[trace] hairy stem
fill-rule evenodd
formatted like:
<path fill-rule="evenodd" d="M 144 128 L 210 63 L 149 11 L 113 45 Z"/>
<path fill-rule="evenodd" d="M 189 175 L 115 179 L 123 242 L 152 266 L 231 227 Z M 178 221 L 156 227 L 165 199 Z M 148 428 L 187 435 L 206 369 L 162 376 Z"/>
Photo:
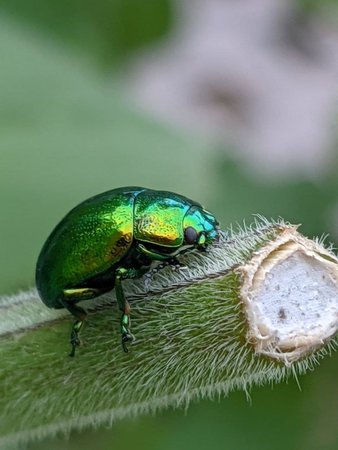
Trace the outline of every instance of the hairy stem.
<path fill-rule="evenodd" d="M 119 329 L 120 316 L 113 293 L 83 304 L 90 314 L 81 335 L 83 345 L 79 348 L 75 358 L 69 358 L 69 334 L 72 320 L 67 312 L 50 310 L 43 305 L 34 290 L 14 296 L 0 298 L 1 317 L 0 321 L 1 395 L 0 445 L 25 442 L 60 432 L 67 434 L 70 430 L 110 423 L 119 418 L 156 410 L 169 406 L 187 405 L 191 400 L 226 394 L 234 389 L 249 390 L 253 384 L 278 382 L 293 374 L 298 375 L 313 367 L 336 346 L 338 306 L 338 261 L 334 254 L 319 242 L 303 238 L 294 227 L 281 222 L 273 223 L 261 220 L 248 228 L 225 232 L 220 242 L 206 254 L 193 253 L 183 255 L 180 260 L 186 266 L 174 272 L 169 266 L 148 277 L 124 284 L 132 309 L 132 329 L 137 338 L 127 355 L 121 351 Z"/>

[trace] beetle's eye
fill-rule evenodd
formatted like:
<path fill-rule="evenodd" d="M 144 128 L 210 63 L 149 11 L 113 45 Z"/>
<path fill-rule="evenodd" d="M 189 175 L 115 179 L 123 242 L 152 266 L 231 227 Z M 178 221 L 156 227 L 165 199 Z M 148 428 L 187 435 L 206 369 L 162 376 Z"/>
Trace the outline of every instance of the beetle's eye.
<path fill-rule="evenodd" d="M 185 242 L 188 244 L 192 244 L 196 243 L 196 242 L 198 235 L 196 230 L 192 227 L 187 227 L 184 231 Z"/>

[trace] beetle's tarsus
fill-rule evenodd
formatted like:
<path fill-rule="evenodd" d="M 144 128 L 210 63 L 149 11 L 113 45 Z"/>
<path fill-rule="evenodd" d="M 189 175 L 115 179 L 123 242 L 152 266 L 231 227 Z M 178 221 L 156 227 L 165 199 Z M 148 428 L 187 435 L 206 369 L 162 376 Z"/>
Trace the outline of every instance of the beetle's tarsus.
<path fill-rule="evenodd" d="M 128 313 L 126 310 L 123 314 L 121 318 L 121 327 L 122 343 L 123 351 L 128 354 L 128 349 L 127 344 L 133 342 L 135 339 L 130 330 L 130 322 L 129 309 L 128 310 Z M 129 308 L 129 304 L 128 303 L 128 307 Z"/>
<path fill-rule="evenodd" d="M 135 340 L 134 336 L 130 333 L 124 333 L 126 334 L 122 334 L 122 338 L 121 343 L 122 341 L 122 347 L 124 352 L 127 353 L 129 352 L 129 348 L 128 350 L 127 344 L 131 343 Z"/>
<path fill-rule="evenodd" d="M 124 340 L 122 338 L 122 346 L 124 353 L 128 353 L 129 351 Z"/>
<path fill-rule="evenodd" d="M 176 257 L 175 257 L 168 261 L 168 264 L 171 266 L 172 270 L 177 271 L 184 267 L 184 264 L 179 261 Z"/>
<path fill-rule="evenodd" d="M 80 346 L 80 341 L 78 338 L 75 342 L 75 340 L 71 340 L 71 342 L 72 348 L 70 353 L 69 354 L 70 357 L 74 357 L 75 355 L 76 347 Z"/>
<path fill-rule="evenodd" d="M 75 355 L 75 351 L 77 346 L 78 348 L 81 344 L 81 342 L 79 338 L 79 333 L 83 325 L 83 320 L 77 320 L 73 325 L 71 333 L 71 337 L 70 341 L 72 348 L 72 349 L 69 355 L 70 357 L 74 357 Z"/>

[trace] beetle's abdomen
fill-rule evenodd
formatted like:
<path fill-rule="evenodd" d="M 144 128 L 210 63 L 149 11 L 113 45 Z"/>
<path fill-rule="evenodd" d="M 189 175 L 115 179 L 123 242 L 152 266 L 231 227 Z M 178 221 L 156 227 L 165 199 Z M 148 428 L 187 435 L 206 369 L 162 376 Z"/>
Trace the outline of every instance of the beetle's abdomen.
<path fill-rule="evenodd" d="M 116 264 L 126 254 L 132 243 L 133 235 L 133 209 L 134 199 L 137 192 L 131 191 L 114 190 L 85 201 L 69 212 L 53 231 L 43 247 L 37 263 L 36 282 L 42 300 L 50 307 L 60 307 L 59 301 L 63 289 L 76 286 L 80 287 L 81 283 L 105 273 Z"/>
<path fill-rule="evenodd" d="M 177 194 L 169 193 L 162 191 L 145 190 L 136 196 L 134 208 L 134 237 L 141 241 L 168 247 L 177 247 L 182 245 L 184 237 L 183 234 L 183 220 L 186 213 L 189 209 L 195 203 L 184 197 Z"/>

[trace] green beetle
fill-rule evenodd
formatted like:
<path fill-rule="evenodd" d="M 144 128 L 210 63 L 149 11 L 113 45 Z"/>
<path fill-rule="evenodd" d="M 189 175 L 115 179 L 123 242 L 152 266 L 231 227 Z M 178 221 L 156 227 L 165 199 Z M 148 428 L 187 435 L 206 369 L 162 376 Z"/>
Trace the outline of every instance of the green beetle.
<path fill-rule="evenodd" d="M 130 306 L 124 295 L 121 283 L 123 279 L 139 277 L 148 272 L 153 261 L 161 261 L 165 264 L 178 264 L 177 255 L 195 248 L 203 250 L 219 236 L 219 224 L 213 215 L 204 209 L 200 204 L 185 197 L 171 192 L 153 190 L 140 187 L 123 187 L 102 193 L 86 200 L 71 210 L 54 229 L 43 246 L 37 261 L 36 272 L 36 285 L 42 301 L 50 308 L 67 308 L 76 318 L 71 334 L 71 342 L 72 348 L 70 356 L 74 356 L 76 347 L 80 345 L 79 336 L 87 312 L 75 304 L 82 300 L 95 298 L 115 288 L 118 305 L 122 312 L 121 323 L 122 344 L 124 351 L 128 352 L 127 343 L 133 340 L 130 328 Z"/>

